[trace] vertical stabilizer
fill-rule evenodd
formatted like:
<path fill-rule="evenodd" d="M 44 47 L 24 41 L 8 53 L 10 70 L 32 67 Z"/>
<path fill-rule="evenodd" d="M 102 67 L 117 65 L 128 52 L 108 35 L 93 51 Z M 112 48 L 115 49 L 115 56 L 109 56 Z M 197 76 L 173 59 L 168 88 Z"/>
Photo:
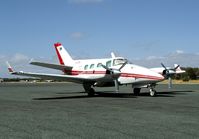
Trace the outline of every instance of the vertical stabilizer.
<path fill-rule="evenodd" d="M 72 67 L 74 65 L 74 61 L 67 51 L 66 50 L 62 45 L 61 43 L 56 43 L 54 44 L 58 58 L 61 65 L 70 66 Z"/>

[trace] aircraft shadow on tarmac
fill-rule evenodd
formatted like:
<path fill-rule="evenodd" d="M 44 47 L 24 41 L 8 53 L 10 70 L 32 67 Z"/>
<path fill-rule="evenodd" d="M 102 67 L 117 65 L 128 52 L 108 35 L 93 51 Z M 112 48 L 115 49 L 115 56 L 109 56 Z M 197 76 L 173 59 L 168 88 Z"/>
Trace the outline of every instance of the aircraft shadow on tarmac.
<path fill-rule="evenodd" d="M 33 98 L 33 100 L 51 100 L 68 99 L 76 99 L 98 97 L 111 98 L 109 97 L 114 98 L 129 98 L 146 97 L 150 97 L 150 96 L 148 92 L 142 92 L 138 95 L 140 96 L 136 96 L 131 93 L 115 93 L 108 91 L 104 92 L 96 92 L 96 95 L 91 97 L 92 96 L 87 96 L 87 94 L 83 95 L 69 96 L 63 96 L 51 97 L 37 98 Z M 185 94 L 189 92 L 193 92 L 195 91 L 185 90 L 187 91 L 183 90 L 184 91 L 177 90 L 179 91 L 162 91 L 161 93 L 161 91 L 157 93 L 156 97 L 175 97 L 177 95 L 187 95 Z M 68 93 L 56 93 L 59 94 L 81 94 L 85 92 L 70 92 Z"/>
<path fill-rule="evenodd" d="M 174 97 L 178 95 L 187 95 L 187 93 L 191 92 L 195 92 L 191 90 L 179 90 L 173 91 L 175 90 L 171 91 L 162 91 L 161 93 L 161 91 L 157 93 L 157 97 L 165 97 L 163 96 L 168 97 Z"/>
<path fill-rule="evenodd" d="M 80 94 L 84 93 L 85 95 L 72 96 L 68 96 L 60 97 L 62 96 L 54 97 L 38 98 L 33 98 L 33 100 L 54 100 L 58 99 L 56 100 L 61 99 L 74 99 L 89 98 L 102 97 L 107 98 L 105 97 L 109 98 L 107 97 L 111 98 L 109 97 L 116 98 L 133 98 L 137 97 L 135 96 L 131 93 L 119 93 L 115 94 L 117 93 L 103 92 L 96 92 L 96 95 L 92 96 L 89 96 L 83 92 L 76 92 L 77 95 L 77 93 Z M 64 93 L 67 94 L 72 94 L 70 93 Z M 58 94 L 60 94 L 59 92 Z M 62 92 L 61 94 L 63 94 Z"/>

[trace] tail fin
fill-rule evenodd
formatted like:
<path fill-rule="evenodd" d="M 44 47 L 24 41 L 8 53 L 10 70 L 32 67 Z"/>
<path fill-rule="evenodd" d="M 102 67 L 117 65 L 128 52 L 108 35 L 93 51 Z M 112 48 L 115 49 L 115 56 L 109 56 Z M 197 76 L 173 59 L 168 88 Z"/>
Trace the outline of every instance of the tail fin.
<path fill-rule="evenodd" d="M 74 60 L 72 58 L 62 45 L 61 43 L 56 43 L 54 44 L 58 58 L 61 65 L 70 66 L 72 67 L 74 64 Z"/>
<path fill-rule="evenodd" d="M 8 69 L 9 73 L 13 73 L 14 71 L 12 67 L 11 66 L 7 60 L 6 62 Z"/>

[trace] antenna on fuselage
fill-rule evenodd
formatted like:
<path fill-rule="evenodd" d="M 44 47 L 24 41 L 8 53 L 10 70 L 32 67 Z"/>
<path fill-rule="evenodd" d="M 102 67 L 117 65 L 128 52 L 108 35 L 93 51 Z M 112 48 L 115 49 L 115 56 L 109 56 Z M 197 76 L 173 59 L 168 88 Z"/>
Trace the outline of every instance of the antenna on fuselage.
<path fill-rule="evenodd" d="M 111 53 L 111 57 L 114 58 L 116 57 L 114 53 L 112 51 Z"/>

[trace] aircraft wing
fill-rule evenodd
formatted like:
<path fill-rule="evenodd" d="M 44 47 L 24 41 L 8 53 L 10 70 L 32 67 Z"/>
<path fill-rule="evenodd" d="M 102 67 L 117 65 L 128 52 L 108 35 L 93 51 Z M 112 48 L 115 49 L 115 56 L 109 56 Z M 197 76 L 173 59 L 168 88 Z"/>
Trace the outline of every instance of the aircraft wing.
<path fill-rule="evenodd" d="M 95 79 L 89 79 L 82 76 L 83 77 L 79 76 L 63 75 L 57 74 L 53 74 L 39 73 L 25 72 L 22 71 L 18 72 L 11 72 L 12 75 L 26 76 L 30 77 L 34 77 L 48 80 L 66 81 L 71 82 L 78 83 L 91 82 L 95 82 Z"/>
<path fill-rule="evenodd" d="M 30 62 L 30 64 L 43 67 L 54 69 L 60 70 L 64 71 L 62 70 L 71 70 L 72 68 L 73 67 L 63 65 L 53 64 L 41 62 Z"/>
<path fill-rule="evenodd" d="M 95 82 L 97 80 L 101 78 L 93 78 L 91 79 L 86 76 L 82 75 L 81 76 L 77 75 L 75 76 L 69 75 L 53 74 L 39 73 L 25 72 L 21 71 L 19 72 L 14 71 L 13 69 L 8 62 L 6 62 L 8 67 L 9 73 L 13 75 L 26 76 L 30 77 L 34 77 L 43 79 L 52 80 L 65 81 L 77 83 L 91 82 Z"/>

